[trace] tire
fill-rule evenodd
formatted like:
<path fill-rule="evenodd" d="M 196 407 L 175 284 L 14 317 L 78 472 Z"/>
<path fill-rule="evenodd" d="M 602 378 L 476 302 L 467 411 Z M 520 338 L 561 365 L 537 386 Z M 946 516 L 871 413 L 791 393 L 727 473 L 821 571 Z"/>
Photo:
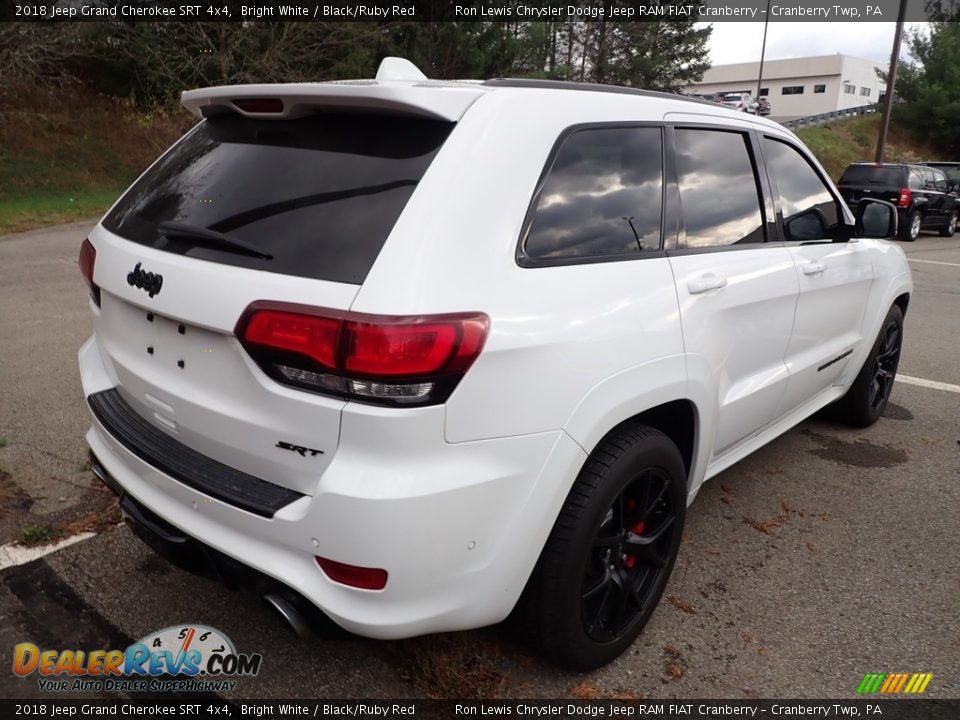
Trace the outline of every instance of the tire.
<path fill-rule="evenodd" d="M 903 315 L 898 305 L 893 305 L 888 312 L 877 338 L 863 366 L 854 382 L 844 397 L 835 404 L 835 417 L 840 421 L 853 427 L 864 428 L 873 424 L 880 418 L 887 404 L 894 383 L 902 345 L 903 331 Z"/>
<path fill-rule="evenodd" d="M 955 208 L 949 215 L 943 226 L 941 228 L 939 232 L 940 236 L 945 237 L 953 237 L 957 229 L 958 217 L 958 212 Z"/>
<path fill-rule="evenodd" d="M 901 240 L 908 242 L 912 242 L 916 240 L 920 231 L 922 223 L 922 216 L 919 211 L 915 210 L 908 215 L 907 220 L 899 229 L 899 235 Z"/>
<path fill-rule="evenodd" d="M 686 504 L 686 470 L 677 446 L 664 433 L 637 423 L 625 423 L 604 438 L 588 459 L 570 491 L 522 597 L 518 619 L 524 632 L 550 660 L 565 668 L 580 671 L 594 670 L 614 660 L 632 644 L 651 616 L 665 588 L 676 559 L 682 533 Z"/>

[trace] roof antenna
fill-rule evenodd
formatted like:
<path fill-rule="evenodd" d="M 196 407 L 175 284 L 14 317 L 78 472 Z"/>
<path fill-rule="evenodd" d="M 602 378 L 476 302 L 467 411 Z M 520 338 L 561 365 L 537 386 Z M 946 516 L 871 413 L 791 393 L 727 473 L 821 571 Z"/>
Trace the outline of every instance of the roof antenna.
<path fill-rule="evenodd" d="M 376 80 L 381 81 L 420 81 L 429 79 L 411 62 L 403 58 L 395 57 L 387 57 L 382 60 L 379 66 L 376 76 Z"/>

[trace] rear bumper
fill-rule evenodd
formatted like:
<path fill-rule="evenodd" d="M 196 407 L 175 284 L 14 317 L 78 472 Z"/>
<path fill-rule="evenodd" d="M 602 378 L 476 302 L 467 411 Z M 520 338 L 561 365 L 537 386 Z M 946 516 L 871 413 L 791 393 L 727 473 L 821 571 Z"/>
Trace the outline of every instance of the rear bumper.
<path fill-rule="evenodd" d="M 586 458 L 580 447 L 561 431 L 454 444 L 445 443 L 442 406 L 409 412 L 349 404 L 342 414 L 340 444 L 312 494 L 300 497 L 267 519 L 181 483 L 132 452 L 95 417 L 86 438 L 90 448 L 118 490 L 179 535 L 199 542 L 216 565 L 240 565 L 297 591 L 345 629 L 364 636 L 387 639 L 484 626 L 501 621 L 511 611 L 533 567 L 570 486 Z M 384 568 L 390 573 L 385 589 L 378 591 L 359 590 L 333 582 L 317 567 L 316 555 L 358 566 Z M 113 388 L 94 337 L 80 351 L 81 374 L 86 395 Z"/>

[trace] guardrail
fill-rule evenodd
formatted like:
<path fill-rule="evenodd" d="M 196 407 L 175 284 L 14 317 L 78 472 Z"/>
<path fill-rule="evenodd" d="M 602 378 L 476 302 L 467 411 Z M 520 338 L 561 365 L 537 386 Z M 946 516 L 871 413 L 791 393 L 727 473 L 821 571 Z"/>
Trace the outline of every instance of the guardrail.
<path fill-rule="evenodd" d="M 825 124 L 835 120 L 872 114 L 878 112 L 878 105 L 876 103 L 852 108 L 843 109 L 821 114 L 798 118 L 780 123 L 786 127 L 792 129 L 817 126 Z"/>

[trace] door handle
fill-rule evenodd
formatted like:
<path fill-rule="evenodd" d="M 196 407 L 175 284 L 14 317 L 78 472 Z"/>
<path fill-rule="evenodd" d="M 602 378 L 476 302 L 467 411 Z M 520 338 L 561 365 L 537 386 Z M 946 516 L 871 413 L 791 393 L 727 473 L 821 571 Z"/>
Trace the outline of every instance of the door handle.
<path fill-rule="evenodd" d="M 823 272 L 827 268 L 824 264 L 817 262 L 807 262 L 801 266 L 803 273 L 807 275 L 815 275 Z"/>
<path fill-rule="evenodd" d="M 719 290 L 727 285 L 727 278 L 719 276 L 712 273 L 708 273 L 697 278 L 690 279 L 687 283 L 687 287 L 690 294 L 701 294 L 713 290 Z"/>

